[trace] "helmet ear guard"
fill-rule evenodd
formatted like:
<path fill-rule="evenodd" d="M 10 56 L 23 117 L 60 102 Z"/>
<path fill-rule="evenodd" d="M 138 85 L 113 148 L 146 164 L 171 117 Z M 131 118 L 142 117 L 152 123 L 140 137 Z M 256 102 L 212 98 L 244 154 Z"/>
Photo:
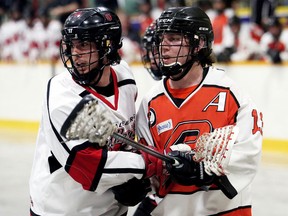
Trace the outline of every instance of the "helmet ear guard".
<path fill-rule="evenodd" d="M 119 55 L 118 51 L 122 46 L 122 39 L 119 44 L 115 45 L 112 40 L 107 39 L 105 42 L 105 46 L 102 47 L 104 47 L 106 56 L 108 61 L 107 63 L 108 65 L 112 65 L 119 64 L 121 59 L 120 55 Z"/>

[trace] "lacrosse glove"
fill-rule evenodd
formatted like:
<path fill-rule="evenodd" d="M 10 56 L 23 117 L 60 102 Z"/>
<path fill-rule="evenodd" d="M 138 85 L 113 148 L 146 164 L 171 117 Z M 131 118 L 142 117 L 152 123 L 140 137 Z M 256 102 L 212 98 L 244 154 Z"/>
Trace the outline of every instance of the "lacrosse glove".
<path fill-rule="evenodd" d="M 142 179 L 132 178 L 127 182 L 120 185 L 115 186 L 111 188 L 114 194 L 116 200 L 123 205 L 128 206 L 134 206 L 138 204 L 140 202 L 146 197 L 147 193 L 151 191 L 150 183 L 149 179 Z"/>
<path fill-rule="evenodd" d="M 211 185 L 214 179 L 214 175 L 209 175 L 205 172 L 204 163 L 202 162 L 198 163 L 193 161 L 193 157 L 194 153 L 190 151 L 186 152 L 176 151 L 171 151 L 168 155 L 173 158 L 179 162 L 179 165 L 175 165 L 167 163 L 166 166 L 167 171 L 169 172 L 173 180 L 179 184 L 187 186 L 191 185 L 195 185 L 199 187 Z"/>

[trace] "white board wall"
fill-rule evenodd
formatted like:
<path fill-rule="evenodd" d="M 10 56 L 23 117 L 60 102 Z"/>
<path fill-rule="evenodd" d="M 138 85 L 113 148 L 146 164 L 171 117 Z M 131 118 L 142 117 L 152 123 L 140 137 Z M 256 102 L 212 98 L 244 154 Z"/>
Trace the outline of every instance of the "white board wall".
<path fill-rule="evenodd" d="M 227 74 L 240 84 L 251 96 L 258 106 L 263 111 L 264 117 L 264 137 L 269 138 L 284 139 L 288 139 L 288 128 L 286 124 L 288 121 L 287 107 L 288 107 L 288 66 L 281 66 L 255 63 L 246 65 L 215 65 L 226 70 Z M 35 121 L 39 121 L 41 117 L 41 111 L 42 101 L 45 93 L 47 82 L 52 75 L 52 67 L 48 64 L 31 65 L 27 64 L 0 64 L 0 97 L 1 103 L 0 116 L 0 120 Z M 137 108 L 141 99 L 146 92 L 156 83 L 145 70 L 141 64 L 131 66 L 133 72 L 139 89 L 138 99 L 136 104 Z M 54 73 L 67 72 L 61 64 L 57 64 Z"/>

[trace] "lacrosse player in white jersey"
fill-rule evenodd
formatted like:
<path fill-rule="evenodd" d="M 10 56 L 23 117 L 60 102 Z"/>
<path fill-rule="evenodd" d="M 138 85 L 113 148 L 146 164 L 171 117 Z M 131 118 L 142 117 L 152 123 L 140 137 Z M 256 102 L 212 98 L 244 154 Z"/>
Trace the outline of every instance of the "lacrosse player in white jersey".
<path fill-rule="evenodd" d="M 153 177 L 155 183 L 155 177 L 157 181 L 154 186 L 158 196 L 163 199 L 158 200 L 158 204 L 151 214 L 156 216 L 202 216 L 206 215 L 247 216 L 252 216 L 251 184 L 256 174 L 261 157 L 262 137 L 262 115 L 248 95 L 243 92 L 223 71 L 212 66 L 214 61 L 211 55 L 214 35 L 210 20 L 206 13 L 197 7 L 185 7 L 178 10 L 171 8 L 164 11 L 157 20 L 155 33 L 159 56 L 159 67 L 164 78 L 153 87 L 142 100 L 136 119 L 136 134 L 140 141 L 144 144 L 156 147 L 158 151 L 169 155 L 180 162 L 180 166 L 167 164 L 164 174 Z M 233 128 L 227 135 L 222 128 Z M 224 148 L 222 143 L 227 143 Z M 197 157 L 200 152 L 202 157 Z"/>
<path fill-rule="evenodd" d="M 67 18 L 62 31 L 62 38 L 60 48 L 60 54 L 64 65 L 70 73 L 64 72 L 52 77 L 48 83 L 43 108 L 43 112 L 37 140 L 36 148 L 30 181 L 31 215 L 60 216 L 96 216 L 101 215 L 114 216 L 127 215 L 128 206 L 135 205 L 145 197 L 149 189 L 149 182 L 147 178 L 156 173 L 157 168 L 162 169 L 162 166 L 153 166 L 162 162 L 152 156 L 130 152 L 128 147 L 112 138 L 107 139 L 104 143 L 93 143 L 83 139 L 68 141 L 60 133 L 63 124 L 74 108 L 85 96 L 89 95 L 98 101 L 98 105 L 106 109 L 117 132 L 131 139 L 135 138 L 135 103 L 137 92 L 134 78 L 127 64 L 120 59 L 118 52 L 122 45 L 121 40 L 121 24 L 117 15 L 108 9 L 103 7 L 91 8 L 77 9 Z"/>

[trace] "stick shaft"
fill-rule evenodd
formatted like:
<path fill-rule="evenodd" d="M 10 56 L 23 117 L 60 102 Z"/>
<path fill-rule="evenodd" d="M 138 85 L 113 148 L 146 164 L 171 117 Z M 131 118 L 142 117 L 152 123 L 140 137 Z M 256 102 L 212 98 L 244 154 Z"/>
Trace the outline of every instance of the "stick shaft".
<path fill-rule="evenodd" d="M 166 155 L 162 154 L 161 153 L 150 148 L 146 146 L 136 142 L 118 133 L 113 133 L 112 136 L 113 137 L 118 140 L 129 145 L 130 145 L 135 148 L 139 150 L 141 150 L 162 160 L 166 162 L 168 162 L 174 164 L 175 162 L 176 161 L 172 158 Z"/>

